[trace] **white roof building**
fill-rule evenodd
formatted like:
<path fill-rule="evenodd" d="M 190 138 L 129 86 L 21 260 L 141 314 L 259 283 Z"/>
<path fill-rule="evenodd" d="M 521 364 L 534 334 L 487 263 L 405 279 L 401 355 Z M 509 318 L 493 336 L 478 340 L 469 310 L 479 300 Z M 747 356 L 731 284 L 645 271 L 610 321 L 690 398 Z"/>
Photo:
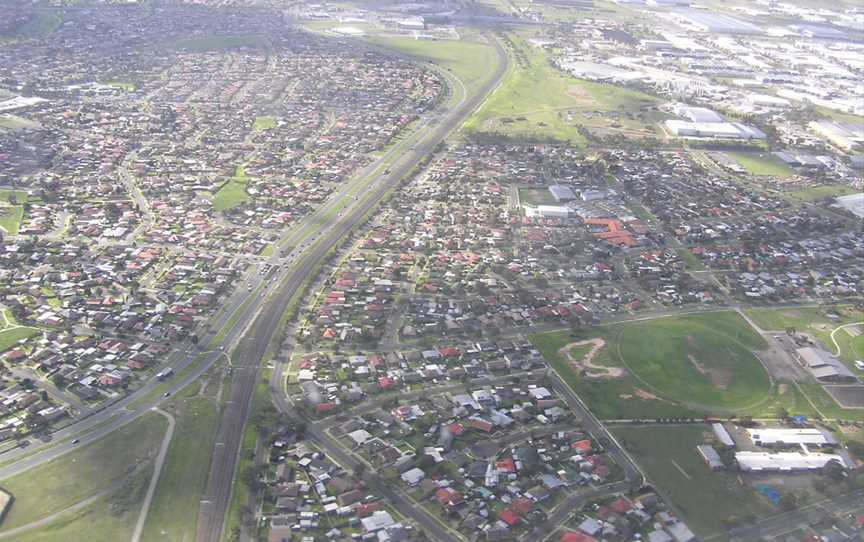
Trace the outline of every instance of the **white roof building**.
<path fill-rule="evenodd" d="M 524 207 L 527 218 L 528 217 L 559 218 L 567 218 L 573 215 L 573 210 L 568 207 L 564 206 L 541 205 L 533 206 L 525 205 Z"/>
<path fill-rule="evenodd" d="M 677 115 L 688 119 L 694 123 L 720 123 L 725 121 L 723 116 L 714 111 L 707 108 L 691 106 L 683 104 L 678 104 L 673 108 L 673 112 Z"/>
<path fill-rule="evenodd" d="M 725 446 L 730 448 L 735 446 L 735 442 L 721 423 L 712 423 L 712 429 L 719 442 L 720 442 Z"/>
<path fill-rule="evenodd" d="M 370 516 L 362 519 L 361 522 L 366 532 L 372 532 L 389 527 L 395 524 L 395 522 L 390 514 L 386 511 L 376 511 Z"/>
<path fill-rule="evenodd" d="M 665 121 L 666 128 L 674 135 L 681 137 L 692 137 L 726 139 L 740 139 L 744 140 L 759 139 L 764 139 L 767 135 L 759 129 L 739 123 L 721 122 L 691 122 L 673 119 Z"/>
<path fill-rule="evenodd" d="M 845 465 L 843 458 L 835 454 L 807 454 L 796 452 L 768 453 L 762 452 L 745 452 L 736 452 L 735 457 L 741 470 L 747 472 L 789 472 L 815 470 L 821 469 L 828 463 L 832 461 L 838 461 L 841 465 Z"/>
<path fill-rule="evenodd" d="M 362 445 L 372 438 L 372 436 L 369 432 L 364 429 L 358 429 L 358 430 L 348 433 L 348 435 L 355 444 L 355 445 L 360 446 Z"/>
<path fill-rule="evenodd" d="M 762 446 L 785 445 L 828 446 L 838 444 L 833 436 L 819 429 L 813 428 L 752 428 L 746 430 L 751 440 L 757 445 Z"/>
<path fill-rule="evenodd" d="M 401 479 L 407 484 L 411 486 L 418 484 L 425 476 L 425 472 L 419 468 L 415 467 L 401 474 Z"/>

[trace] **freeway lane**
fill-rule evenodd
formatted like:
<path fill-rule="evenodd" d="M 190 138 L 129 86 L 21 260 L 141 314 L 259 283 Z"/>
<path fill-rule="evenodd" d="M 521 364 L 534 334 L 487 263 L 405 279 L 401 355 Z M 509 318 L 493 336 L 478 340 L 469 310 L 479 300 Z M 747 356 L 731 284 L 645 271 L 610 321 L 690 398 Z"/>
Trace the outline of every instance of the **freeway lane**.
<path fill-rule="evenodd" d="M 206 490 L 199 514 L 197 541 L 202 542 L 219 542 L 224 529 L 243 430 L 259 368 L 271 340 L 278 329 L 280 320 L 293 298 L 301 296 L 305 280 L 316 272 L 330 250 L 338 245 L 382 200 L 405 177 L 470 115 L 481 102 L 502 80 L 508 65 L 506 53 L 495 43 L 500 62 L 496 72 L 475 96 L 467 97 L 460 81 L 448 73 L 440 71 L 448 80 L 451 92 L 461 87 L 461 98 L 440 119 L 437 124 L 426 130 L 415 131 L 419 136 L 414 146 L 406 151 L 401 150 L 413 137 L 406 138 L 390 151 L 395 158 L 379 161 L 372 174 L 385 164 L 389 165 L 389 172 L 374 181 L 368 181 L 369 188 L 356 200 L 349 198 L 339 214 L 323 213 L 322 220 L 310 246 L 303 251 L 305 243 L 298 248 L 302 251 L 286 272 L 275 293 L 267 298 L 245 337 L 232 354 L 235 364 L 230 400 L 226 403 L 218 432 Z M 391 499 L 400 511 L 416 519 L 439 539 L 449 541 L 457 540 L 427 515 L 418 514 L 412 504 L 388 488 L 381 486 L 381 493 Z M 326 439 L 326 435 L 319 434 L 317 438 Z"/>

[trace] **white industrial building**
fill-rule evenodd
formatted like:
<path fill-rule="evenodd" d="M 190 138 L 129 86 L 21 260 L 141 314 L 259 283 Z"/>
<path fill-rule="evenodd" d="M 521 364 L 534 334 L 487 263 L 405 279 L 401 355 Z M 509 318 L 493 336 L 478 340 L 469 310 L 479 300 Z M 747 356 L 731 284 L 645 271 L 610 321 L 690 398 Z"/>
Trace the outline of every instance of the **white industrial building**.
<path fill-rule="evenodd" d="M 842 208 L 861 218 L 864 218 L 864 193 L 857 193 L 836 198 L 836 204 Z"/>
<path fill-rule="evenodd" d="M 668 120 L 664 123 L 671 134 L 681 137 L 688 137 L 745 140 L 764 139 L 767 135 L 757 128 L 738 123 L 722 122 L 691 122 L 679 120 Z"/>
<path fill-rule="evenodd" d="M 815 428 L 752 428 L 746 430 L 748 435 L 755 445 L 760 446 L 790 446 L 795 445 L 818 446 L 832 446 L 838 444 L 832 435 L 822 430 Z"/>
<path fill-rule="evenodd" d="M 797 472 L 819 470 L 832 461 L 836 461 L 846 467 L 844 460 L 841 456 L 834 454 L 823 454 L 819 453 L 811 454 L 796 452 L 768 453 L 762 452 L 750 452 L 745 451 L 734 454 L 740 470 L 747 472 Z"/>
<path fill-rule="evenodd" d="M 554 218 L 568 218 L 574 215 L 573 209 L 565 206 L 539 205 L 536 206 L 526 205 L 524 207 L 526 216 L 529 217 Z"/>
<path fill-rule="evenodd" d="M 712 423 L 712 429 L 718 441 L 726 447 L 729 448 L 735 447 L 735 443 L 731 436 L 722 424 L 723 423 Z"/>
<path fill-rule="evenodd" d="M 676 115 L 687 119 L 693 123 L 720 123 L 725 122 L 724 117 L 716 112 L 708 108 L 691 106 L 684 104 L 676 104 L 673 108 L 673 113 Z"/>
<path fill-rule="evenodd" d="M 810 128 L 816 133 L 837 147 L 847 151 L 860 149 L 864 149 L 864 124 L 843 123 L 828 121 L 816 121 L 809 124 Z"/>

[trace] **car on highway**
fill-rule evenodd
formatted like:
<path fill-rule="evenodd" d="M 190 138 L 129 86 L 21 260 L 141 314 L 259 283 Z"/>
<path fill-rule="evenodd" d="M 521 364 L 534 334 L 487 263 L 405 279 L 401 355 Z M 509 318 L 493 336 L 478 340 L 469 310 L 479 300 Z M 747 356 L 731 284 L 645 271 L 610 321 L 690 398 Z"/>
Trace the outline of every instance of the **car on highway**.
<path fill-rule="evenodd" d="M 72 444 L 74 445 L 79 443 L 80 441 L 80 440 L 76 438 L 71 441 L 71 445 Z"/>
<path fill-rule="evenodd" d="M 165 392 L 163 395 L 163 397 L 168 397 L 170 396 L 170 392 Z"/>

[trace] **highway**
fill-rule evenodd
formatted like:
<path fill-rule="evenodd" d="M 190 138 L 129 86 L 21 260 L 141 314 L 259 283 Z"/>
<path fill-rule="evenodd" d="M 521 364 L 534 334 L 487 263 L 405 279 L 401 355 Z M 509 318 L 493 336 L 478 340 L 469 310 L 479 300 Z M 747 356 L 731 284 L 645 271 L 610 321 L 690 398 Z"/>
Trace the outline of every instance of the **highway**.
<path fill-rule="evenodd" d="M 301 251 L 284 270 L 274 293 L 264 299 L 260 311 L 232 353 L 233 365 L 231 396 L 223 409 L 207 483 L 199 515 L 197 541 L 202 542 L 218 542 L 221 538 L 230 503 L 233 481 L 244 427 L 259 368 L 282 317 L 292 300 L 302 296 L 304 283 L 317 272 L 330 251 L 341 243 L 422 160 L 433 153 L 437 145 L 458 128 L 503 78 L 508 66 L 507 54 L 495 43 L 500 62 L 495 73 L 475 95 L 469 97 L 462 82 L 445 71 L 438 70 L 448 81 L 452 96 L 444 112 L 426 117 L 411 135 L 398 143 L 367 172 L 361 172 L 358 183 L 366 183 L 367 188 L 359 196 L 342 198 L 342 213 L 316 212 L 311 223 L 318 225 L 313 229 L 305 228 L 300 231 L 301 238 L 292 243 Z M 448 542 L 458 540 L 427 514 L 421 513 L 408 501 L 383 484 L 371 481 L 373 488 L 391 501 L 400 512 L 414 519 L 438 539 Z M 313 430 L 309 433 L 344 465 L 354 465 L 347 455 L 321 431 Z M 385 173 L 377 176 L 377 171 L 385 166 Z"/>

